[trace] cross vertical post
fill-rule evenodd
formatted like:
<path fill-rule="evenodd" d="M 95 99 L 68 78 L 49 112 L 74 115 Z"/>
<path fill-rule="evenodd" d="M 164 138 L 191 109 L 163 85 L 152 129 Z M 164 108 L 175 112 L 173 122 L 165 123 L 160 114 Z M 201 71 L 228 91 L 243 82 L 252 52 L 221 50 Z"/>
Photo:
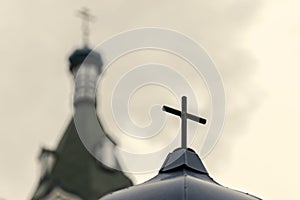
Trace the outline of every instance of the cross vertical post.
<path fill-rule="evenodd" d="M 95 17 L 91 15 L 89 9 L 85 7 L 78 11 L 79 18 L 80 17 L 82 20 L 82 39 L 85 47 L 86 45 L 86 48 L 89 44 L 89 39 L 90 33 L 89 26 L 89 22 L 93 21 Z"/>
<path fill-rule="evenodd" d="M 184 96 L 182 97 L 181 106 L 181 125 L 182 139 L 181 137 L 182 148 L 187 148 L 187 100 L 186 96 Z"/>
<path fill-rule="evenodd" d="M 187 97 L 185 96 L 183 96 L 181 100 L 181 111 L 175 109 L 164 105 L 162 108 L 163 111 L 179 116 L 181 119 L 181 142 L 182 148 L 187 148 L 187 119 L 197 122 L 201 124 L 206 124 L 206 119 L 193 115 L 187 112 Z"/>

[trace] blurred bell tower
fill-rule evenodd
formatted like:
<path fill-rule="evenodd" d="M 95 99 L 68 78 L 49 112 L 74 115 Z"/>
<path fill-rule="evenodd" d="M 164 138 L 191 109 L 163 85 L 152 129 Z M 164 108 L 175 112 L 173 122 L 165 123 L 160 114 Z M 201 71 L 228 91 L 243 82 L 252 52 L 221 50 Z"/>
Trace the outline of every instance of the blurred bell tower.
<path fill-rule="evenodd" d="M 56 149 L 50 149 L 42 148 L 40 153 L 39 160 L 42 168 L 40 178 L 31 199 L 34 200 L 54 200 L 58 199 L 79 200 L 94 200 L 98 199 L 104 195 L 112 192 L 132 185 L 132 181 L 127 176 L 121 172 L 107 167 L 102 164 L 97 160 L 87 151 L 79 137 L 75 125 L 73 117 L 69 123 L 58 144 Z M 84 8 L 79 13 L 83 20 L 83 47 L 75 50 L 69 57 L 69 69 L 75 78 L 83 61 L 90 63 L 94 66 L 93 70 L 89 69 L 84 69 L 88 71 L 85 81 L 95 81 L 90 79 L 94 79 L 98 76 L 92 75 L 101 73 L 102 62 L 101 59 L 101 55 L 89 48 L 89 34 L 88 23 L 91 19 L 88 9 Z M 81 99 L 89 98 L 88 94 L 84 94 Z"/>

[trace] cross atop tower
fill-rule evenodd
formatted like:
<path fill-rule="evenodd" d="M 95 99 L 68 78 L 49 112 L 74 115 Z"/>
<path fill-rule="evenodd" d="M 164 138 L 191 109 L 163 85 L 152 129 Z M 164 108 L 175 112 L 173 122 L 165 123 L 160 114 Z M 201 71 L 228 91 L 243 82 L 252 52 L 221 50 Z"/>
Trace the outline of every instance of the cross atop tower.
<path fill-rule="evenodd" d="M 181 117 L 181 130 L 182 136 L 181 140 L 182 144 L 182 148 L 187 148 L 187 119 L 197 122 L 201 124 L 206 124 L 206 119 L 193 115 L 187 112 L 187 97 L 185 96 L 182 97 L 181 107 L 181 111 L 167 106 L 163 106 L 162 110 L 164 111 L 178 116 Z"/>
<path fill-rule="evenodd" d="M 90 10 L 88 8 L 84 7 L 82 9 L 78 11 L 78 15 L 82 20 L 82 38 L 84 46 L 86 46 L 87 47 L 89 43 L 89 38 L 90 34 L 89 23 L 95 20 L 95 17 L 90 14 Z"/>

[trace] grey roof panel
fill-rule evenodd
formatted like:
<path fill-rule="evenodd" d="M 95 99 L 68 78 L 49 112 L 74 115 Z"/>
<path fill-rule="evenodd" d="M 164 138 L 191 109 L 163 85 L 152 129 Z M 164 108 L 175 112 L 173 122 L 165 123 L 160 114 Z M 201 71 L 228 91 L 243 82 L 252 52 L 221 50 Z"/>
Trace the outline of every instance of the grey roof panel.
<path fill-rule="evenodd" d="M 258 198 L 248 194 L 229 189 L 215 182 L 208 174 L 198 155 L 190 149 L 176 149 L 173 153 L 169 154 L 158 175 L 145 183 L 135 186 L 104 196 L 101 200 L 174 200 L 260 200 Z"/>

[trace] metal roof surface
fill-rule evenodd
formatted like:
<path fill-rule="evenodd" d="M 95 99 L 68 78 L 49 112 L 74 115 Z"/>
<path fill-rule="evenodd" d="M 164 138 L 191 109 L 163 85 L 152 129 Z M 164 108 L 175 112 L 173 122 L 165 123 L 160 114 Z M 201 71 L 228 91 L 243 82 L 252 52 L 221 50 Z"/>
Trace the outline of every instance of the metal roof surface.
<path fill-rule="evenodd" d="M 214 181 L 208 174 L 201 160 L 193 150 L 180 148 L 175 150 L 173 153 L 169 154 L 161 169 L 160 170 L 158 175 L 150 180 L 142 184 L 124 189 L 105 196 L 99 200 L 256 200 L 260 199 L 246 193 L 239 192 L 225 187 Z"/>

